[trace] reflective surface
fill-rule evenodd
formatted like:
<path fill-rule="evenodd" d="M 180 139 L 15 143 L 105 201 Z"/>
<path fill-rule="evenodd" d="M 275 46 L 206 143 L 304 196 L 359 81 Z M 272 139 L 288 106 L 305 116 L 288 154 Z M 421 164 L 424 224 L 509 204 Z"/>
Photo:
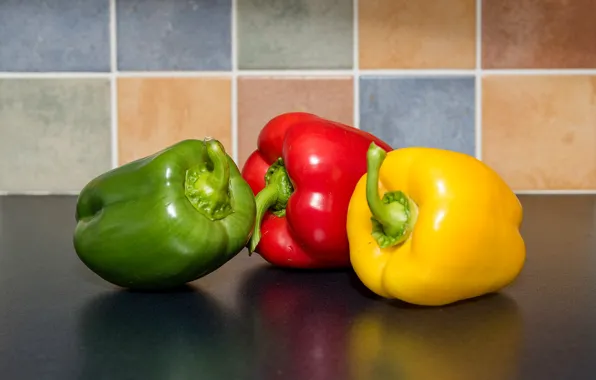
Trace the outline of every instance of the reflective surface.
<path fill-rule="evenodd" d="M 501 293 L 443 308 L 420 308 L 378 299 L 366 291 L 350 271 L 320 272 L 283 271 L 272 268 L 257 256 L 242 254 L 212 274 L 175 293 L 147 294 L 121 291 L 95 276 L 79 262 L 72 248 L 75 197 L 0 197 L 0 372 L 2 379 L 180 379 L 313 379 L 431 379 L 435 380 L 500 379 L 592 379 L 596 371 L 596 196 L 522 196 L 525 213 L 523 231 L 528 247 L 528 261 L 521 276 L 515 284 Z"/>

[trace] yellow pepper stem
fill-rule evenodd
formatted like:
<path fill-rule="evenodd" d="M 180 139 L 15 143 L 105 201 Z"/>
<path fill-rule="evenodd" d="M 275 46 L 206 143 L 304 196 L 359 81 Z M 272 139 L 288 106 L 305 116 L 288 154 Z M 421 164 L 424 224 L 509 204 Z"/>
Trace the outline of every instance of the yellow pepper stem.
<path fill-rule="evenodd" d="M 381 198 L 378 191 L 379 183 L 379 174 L 381 166 L 386 156 L 386 152 L 373 142 L 370 146 L 367 153 L 367 170 L 366 193 L 367 202 L 372 215 L 372 236 L 381 248 L 386 248 L 395 245 L 400 244 L 408 239 L 412 231 L 418 215 L 418 208 L 414 201 L 401 191 L 388 192 Z"/>

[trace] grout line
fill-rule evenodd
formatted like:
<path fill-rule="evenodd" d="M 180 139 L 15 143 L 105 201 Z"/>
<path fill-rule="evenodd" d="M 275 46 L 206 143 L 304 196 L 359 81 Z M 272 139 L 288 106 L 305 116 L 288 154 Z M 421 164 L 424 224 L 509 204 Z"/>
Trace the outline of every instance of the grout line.
<path fill-rule="evenodd" d="M 354 127 L 360 129 L 360 94 L 359 79 L 360 75 L 359 62 L 359 0 L 354 0 L 353 3 L 353 124 Z"/>
<path fill-rule="evenodd" d="M 514 193 L 518 195 L 596 195 L 596 189 L 594 190 L 514 190 Z"/>
<path fill-rule="evenodd" d="M 110 18 L 110 69 L 110 74 L 116 73 L 118 69 L 117 64 L 117 33 L 116 28 L 117 24 L 116 15 L 116 0 L 109 0 Z"/>
<path fill-rule="evenodd" d="M 231 131 L 232 155 L 234 162 L 238 165 L 239 160 L 238 151 L 239 140 L 238 133 L 238 79 L 237 36 L 237 0 L 232 0 L 231 21 L 231 56 L 232 68 L 231 91 Z"/>
<path fill-rule="evenodd" d="M 112 76 L 110 72 L 0 72 L 0 78 L 5 79 L 108 79 Z"/>
<path fill-rule="evenodd" d="M 352 77 L 355 70 L 247 70 L 225 71 L 119 71 L 115 68 L 114 73 L 108 72 L 0 72 L 0 79 L 74 79 L 83 78 L 87 79 L 102 78 L 110 78 L 115 73 L 119 77 L 230 77 L 235 74 L 239 76 L 260 76 L 283 77 L 289 76 L 304 77 L 313 77 L 330 76 L 334 77 L 345 76 Z M 361 75 L 396 76 L 476 76 L 476 69 L 463 70 L 455 69 L 398 69 L 394 70 L 376 69 L 359 69 L 358 71 Z M 596 69 L 487 69 L 482 70 L 483 75 L 504 76 L 575 76 L 579 75 L 596 76 Z"/>
<path fill-rule="evenodd" d="M 289 76 L 302 77 L 310 77 L 333 76 L 352 76 L 354 72 L 353 68 L 352 70 L 238 70 L 238 75 L 243 76 L 260 77 L 264 76 L 281 77 Z"/>
<path fill-rule="evenodd" d="M 581 75 L 596 76 L 596 69 L 485 69 L 481 71 L 486 75 L 504 76 L 508 75 L 515 76 L 574 76 Z"/>
<path fill-rule="evenodd" d="M 482 91 L 482 0 L 476 0 L 476 51 L 475 74 L 475 155 L 478 160 L 482 160 Z"/>
<path fill-rule="evenodd" d="M 375 76 L 448 76 L 472 76 L 476 73 L 474 69 L 362 69 L 364 70 L 359 70 L 362 75 Z"/>
<path fill-rule="evenodd" d="M 152 77 L 158 78 L 171 77 L 176 77 L 174 78 L 183 77 L 232 77 L 232 71 L 119 71 L 117 76 L 124 78 Z"/>
<path fill-rule="evenodd" d="M 118 109 L 117 86 L 117 36 L 116 7 L 115 0 L 110 0 L 110 55 L 111 66 L 110 79 L 111 101 L 111 164 L 112 168 L 117 168 L 119 159 L 118 154 L 119 143 L 118 140 Z"/>

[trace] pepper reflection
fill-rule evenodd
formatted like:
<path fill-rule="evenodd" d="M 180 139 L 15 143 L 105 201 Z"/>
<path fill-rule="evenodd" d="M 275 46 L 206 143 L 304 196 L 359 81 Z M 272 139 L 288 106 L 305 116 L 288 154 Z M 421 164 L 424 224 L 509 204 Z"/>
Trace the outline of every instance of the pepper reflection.
<path fill-rule="evenodd" d="M 312 272 L 285 270 L 268 267 L 260 268 L 249 275 L 241 288 L 248 292 L 240 295 L 244 321 L 251 326 L 250 346 L 255 359 L 251 374 L 255 379 L 314 380 L 348 379 L 347 353 L 350 323 L 354 317 L 354 303 L 363 298 L 351 286 L 352 277 L 350 273 L 337 271 Z"/>
<path fill-rule="evenodd" d="M 149 380 L 178 379 L 240 379 L 245 370 L 243 366 L 250 360 L 242 350 L 242 345 L 236 322 L 212 298 L 186 287 L 187 291 L 160 293 L 137 293 L 124 291 L 105 294 L 91 301 L 82 312 L 79 328 L 80 342 L 79 346 L 84 358 L 79 378 L 83 380 L 106 379 L 138 379 Z"/>
<path fill-rule="evenodd" d="M 351 380 L 393 379 L 408 380 L 496 380 L 515 378 L 522 343 L 523 321 L 515 302 L 501 293 L 442 308 L 422 308 L 414 307 L 398 308 L 385 303 L 377 303 L 357 317 L 350 331 L 350 354 Z"/>

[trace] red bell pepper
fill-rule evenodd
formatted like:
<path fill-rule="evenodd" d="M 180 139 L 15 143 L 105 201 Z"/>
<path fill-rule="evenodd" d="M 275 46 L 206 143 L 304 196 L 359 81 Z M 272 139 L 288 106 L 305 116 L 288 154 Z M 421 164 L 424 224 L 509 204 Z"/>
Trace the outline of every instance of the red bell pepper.
<path fill-rule="evenodd" d="M 258 149 L 252 153 L 243 167 L 242 175 L 256 195 L 257 217 L 254 233 L 249 244 L 249 252 L 257 252 L 271 264 L 282 267 L 305 268 L 340 268 L 350 266 L 349 251 L 346 229 L 347 210 L 350 198 L 357 182 L 366 172 L 366 153 L 372 141 L 387 151 L 393 150 L 390 146 L 373 135 L 358 129 L 308 113 L 293 112 L 279 115 L 268 122 L 261 131 L 257 144 Z"/>

